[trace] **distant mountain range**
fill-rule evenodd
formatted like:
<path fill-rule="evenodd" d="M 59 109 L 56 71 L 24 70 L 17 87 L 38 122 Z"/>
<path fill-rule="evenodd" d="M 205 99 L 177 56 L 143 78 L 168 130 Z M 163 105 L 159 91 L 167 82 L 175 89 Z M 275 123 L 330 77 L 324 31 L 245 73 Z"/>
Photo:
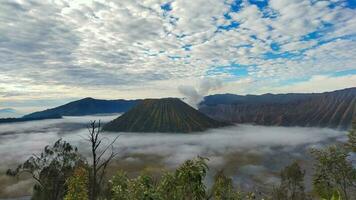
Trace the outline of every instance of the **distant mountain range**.
<path fill-rule="evenodd" d="M 0 118 L 5 118 L 20 117 L 22 114 L 17 111 L 17 110 L 10 108 L 2 108 L 4 109 L 0 109 Z"/>
<path fill-rule="evenodd" d="M 250 123 L 264 125 L 287 126 L 304 126 L 327 127 L 345 129 L 349 128 L 351 124 L 352 118 L 356 118 L 356 87 L 331 92 L 319 93 L 300 93 L 278 94 L 248 95 L 222 94 L 213 95 L 205 97 L 203 102 L 199 104 L 199 111 L 213 119 L 221 121 L 236 123 Z M 22 118 L 36 119 L 51 118 L 54 116 L 77 116 L 98 114 L 121 113 L 126 112 L 144 100 L 102 100 L 90 98 L 86 98 L 54 108 L 26 115 Z"/>
<path fill-rule="evenodd" d="M 295 94 L 275 94 L 253 95 L 246 95 L 246 96 L 230 94 L 223 94 L 213 95 L 205 97 L 204 101 L 200 103 L 199 108 L 200 111 L 214 119 L 222 120 L 235 123 L 250 123 L 264 125 L 289 126 L 306 126 L 327 127 L 345 129 L 350 128 L 352 119 L 356 119 L 356 87 L 331 92 L 319 93 Z"/>
<path fill-rule="evenodd" d="M 190 132 L 203 131 L 210 128 L 215 128 L 225 126 L 229 125 L 228 124 L 211 119 L 177 98 L 165 98 L 161 99 L 146 99 L 126 113 L 114 120 L 110 122 L 103 127 L 103 130 L 107 131 L 122 132 L 171 132 L 186 133 Z"/>
<path fill-rule="evenodd" d="M 30 121 L 42 120 L 53 119 L 60 119 L 63 117 L 60 115 L 53 115 L 44 117 L 30 118 L 22 118 L 24 117 L 20 118 L 0 118 L 0 124 L 7 123 L 25 122 Z"/>
<path fill-rule="evenodd" d="M 140 100 L 121 100 L 123 99 L 115 100 L 103 100 L 91 98 L 85 98 L 80 100 L 74 101 L 64 105 L 50 109 L 42 111 L 32 113 L 24 116 L 23 118 L 45 118 L 49 116 L 57 115 L 64 116 L 79 116 L 99 114 L 122 113 L 127 111 L 137 104 Z"/>

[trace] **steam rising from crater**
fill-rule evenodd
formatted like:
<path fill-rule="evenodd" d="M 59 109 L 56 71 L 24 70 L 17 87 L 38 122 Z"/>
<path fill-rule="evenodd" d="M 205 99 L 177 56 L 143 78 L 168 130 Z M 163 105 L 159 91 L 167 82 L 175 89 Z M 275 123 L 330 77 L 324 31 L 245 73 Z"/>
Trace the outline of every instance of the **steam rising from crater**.
<path fill-rule="evenodd" d="M 203 100 L 205 96 L 209 94 L 209 92 L 220 89 L 222 87 L 222 83 L 221 81 L 217 79 L 205 78 L 200 83 L 198 88 L 193 87 L 195 86 L 187 85 L 182 85 L 178 87 L 178 91 L 186 98 L 184 100 L 190 105 L 196 108 L 197 108 L 199 103 Z"/>

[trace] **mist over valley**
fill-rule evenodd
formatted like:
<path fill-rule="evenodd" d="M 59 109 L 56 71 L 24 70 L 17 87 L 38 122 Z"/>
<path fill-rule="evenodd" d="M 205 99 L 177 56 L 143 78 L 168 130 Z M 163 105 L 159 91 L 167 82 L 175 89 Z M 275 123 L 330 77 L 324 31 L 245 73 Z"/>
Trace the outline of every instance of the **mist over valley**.
<path fill-rule="evenodd" d="M 229 127 L 208 130 L 204 132 L 190 133 L 132 133 L 122 132 L 118 133 L 102 132 L 106 142 L 113 140 L 116 136 L 120 135 L 114 146 L 119 155 L 113 162 L 110 174 L 119 169 L 125 169 L 132 175 L 137 174 L 140 170 L 147 169 L 158 174 L 163 169 L 172 170 L 185 160 L 193 158 L 198 155 L 209 158 L 210 174 L 223 169 L 227 174 L 232 176 L 235 183 L 250 189 L 254 187 L 269 183 L 278 183 L 279 170 L 294 160 L 301 160 L 305 167 L 310 168 L 311 164 L 309 152 L 310 147 L 319 148 L 332 143 L 346 140 L 346 132 L 333 129 L 323 128 L 288 127 L 275 127 L 237 124 Z M 40 153 L 46 145 L 50 145 L 60 138 L 79 148 L 82 154 L 89 157 L 90 153 L 89 144 L 86 140 L 88 134 L 87 125 L 91 120 L 100 120 L 104 124 L 119 116 L 120 114 L 97 116 L 65 117 L 61 119 L 53 119 L 0 125 L 0 156 L 2 160 L 0 167 L 1 174 L 0 183 L 3 187 L 0 191 L 1 197 L 12 196 L 20 194 L 30 194 L 32 182 L 26 178 L 18 182 L 11 181 L 3 174 L 7 169 L 16 166 L 27 159 L 30 155 Z M 205 180 L 209 184 L 212 180 L 212 174 Z"/>

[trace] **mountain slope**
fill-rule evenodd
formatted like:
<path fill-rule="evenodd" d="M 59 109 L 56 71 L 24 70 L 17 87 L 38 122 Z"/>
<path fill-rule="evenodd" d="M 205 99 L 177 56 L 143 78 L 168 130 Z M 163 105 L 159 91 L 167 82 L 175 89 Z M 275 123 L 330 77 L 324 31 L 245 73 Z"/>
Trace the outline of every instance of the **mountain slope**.
<path fill-rule="evenodd" d="M 123 115 L 105 125 L 102 130 L 117 132 L 180 132 L 184 133 L 188 132 L 203 131 L 210 128 L 214 128 L 229 125 L 225 123 L 216 121 L 208 117 L 196 110 L 177 98 L 165 98 L 163 99 L 147 99 L 142 102 Z"/>
<path fill-rule="evenodd" d="M 78 116 L 98 114 L 109 113 L 119 113 L 127 111 L 137 104 L 141 100 L 102 100 L 90 98 L 86 98 L 80 100 L 71 102 L 67 104 L 54 108 L 42 111 L 29 114 L 24 116 L 24 118 L 44 118 L 48 116 L 58 115 L 65 116 Z"/>
<path fill-rule="evenodd" d="M 199 110 L 205 114 L 215 119 L 238 123 L 251 123 L 263 125 L 292 126 L 313 126 L 346 129 L 350 127 L 352 119 L 356 117 L 356 87 L 332 92 L 305 94 L 279 94 L 249 95 L 243 96 L 239 95 L 225 94 L 208 96 L 200 105 Z"/>
<path fill-rule="evenodd" d="M 59 115 L 51 115 L 53 116 L 48 116 L 41 118 L 42 117 L 34 118 L 22 118 L 24 117 L 20 118 L 0 118 L 0 124 L 9 123 L 25 122 L 30 121 L 49 120 L 47 119 L 60 119 L 63 117 Z"/>

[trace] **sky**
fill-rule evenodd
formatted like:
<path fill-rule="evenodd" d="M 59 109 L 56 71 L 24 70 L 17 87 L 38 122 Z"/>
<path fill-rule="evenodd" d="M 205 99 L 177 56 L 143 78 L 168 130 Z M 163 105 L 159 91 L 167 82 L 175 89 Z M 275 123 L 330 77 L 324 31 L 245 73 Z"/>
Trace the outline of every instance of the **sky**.
<path fill-rule="evenodd" d="M 131 99 L 153 97 L 185 96 L 179 88 L 204 88 L 205 83 L 219 83 L 205 91 L 206 94 L 223 93 L 248 94 L 330 91 L 350 87 L 356 87 L 356 0 L 331 0 L 327 1 L 309 0 L 136 0 L 0 0 L 0 109 L 10 107 L 24 112 L 28 112 L 62 104 L 72 100 L 88 97 L 111 99 Z"/>

